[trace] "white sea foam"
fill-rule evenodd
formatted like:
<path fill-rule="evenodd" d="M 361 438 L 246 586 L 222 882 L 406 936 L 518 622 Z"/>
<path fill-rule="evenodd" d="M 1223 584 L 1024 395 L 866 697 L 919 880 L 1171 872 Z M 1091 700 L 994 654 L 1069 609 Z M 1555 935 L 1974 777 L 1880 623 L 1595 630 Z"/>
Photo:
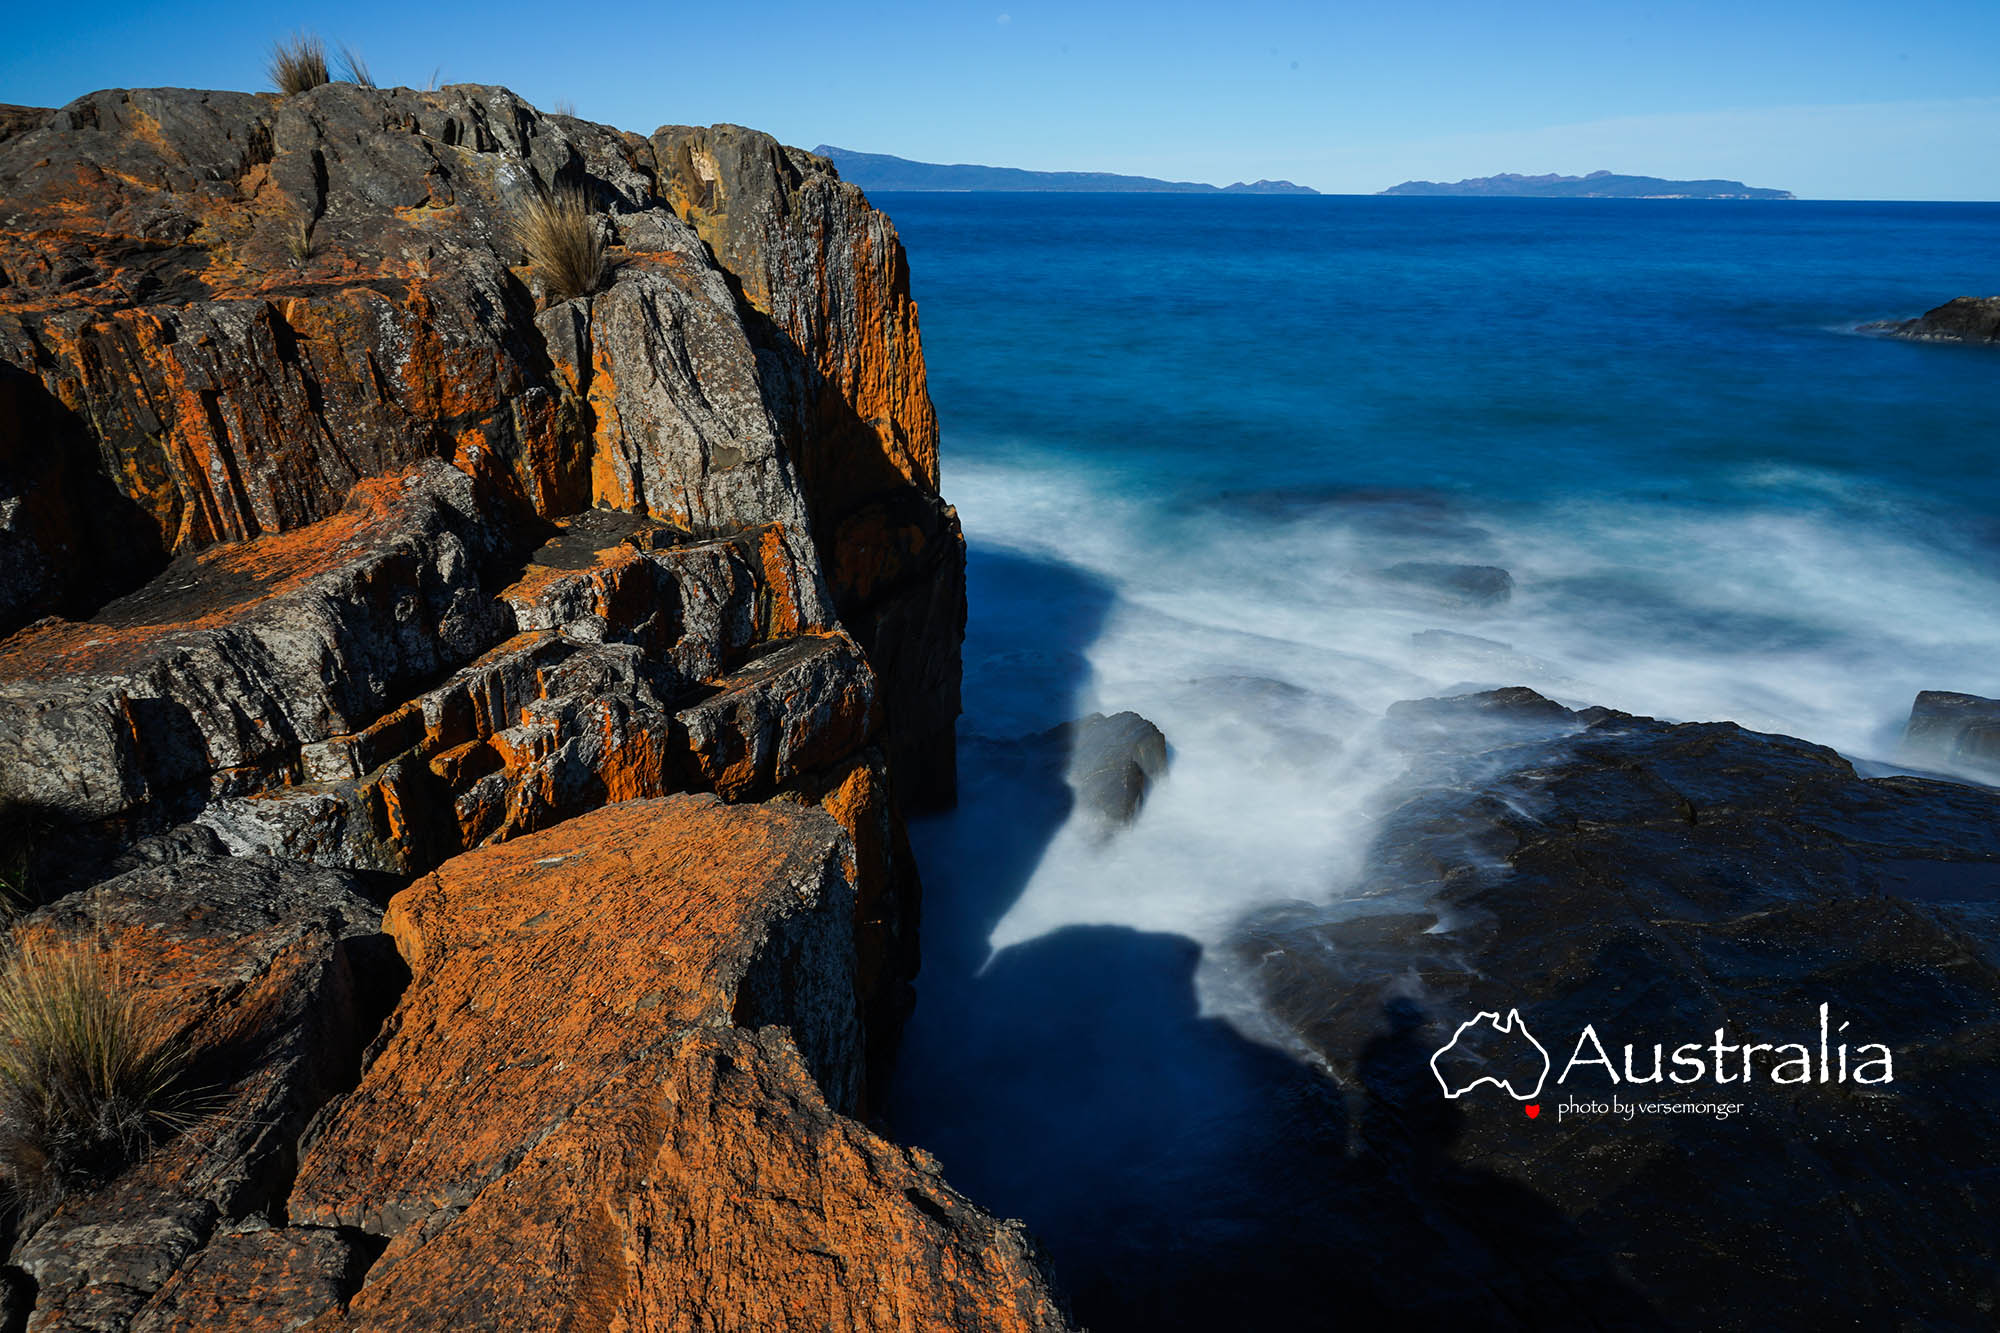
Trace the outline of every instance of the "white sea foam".
<path fill-rule="evenodd" d="M 975 595 L 964 732 L 1003 737 L 1089 711 L 1139 711 L 1169 736 L 1174 764 L 1132 828 L 1106 841 L 1075 820 L 1058 831 L 986 942 L 996 951 L 1074 924 L 1118 924 L 1216 944 L 1245 909 L 1276 899 L 1337 903 L 1353 887 L 1381 792 L 1406 765 L 1375 733 L 1384 710 L 1398 699 L 1523 683 L 1571 705 L 1599 704 L 1674 720 L 1726 719 L 1827 744 L 1859 761 L 1892 766 L 1913 694 L 1928 687 L 2000 695 L 2000 580 L 1963 548 L 1924 530 L 1896 502 L 1796 468 L 1756 480 L 1785 504 L 1756 509 L 1607 501 L 1513 509 L 1407 496 L 1166 503 L 1131 493 L 1129 480 L 1048 460 L 1002 466 L 959 462 L 948 479 L 978 561 L 1005 552 L 1077 571 L 1104 599 L 1078 640 L 1069 699 L 1044 691 L 1021 706 L 982 711 L 1019 673 L 1000 647 L 1033 643 L 1050 605 Z M 1513 598 L 1490 610 L 1429 603 L 1371 579 L 1371 572 L 1406 559 L 1496 565 L 1513 572 Z M 1213 974 L 1204 978 L 1204 1006 L 1226 1009 Z M 955 819 L 988 821 L 975 797 Z"/>

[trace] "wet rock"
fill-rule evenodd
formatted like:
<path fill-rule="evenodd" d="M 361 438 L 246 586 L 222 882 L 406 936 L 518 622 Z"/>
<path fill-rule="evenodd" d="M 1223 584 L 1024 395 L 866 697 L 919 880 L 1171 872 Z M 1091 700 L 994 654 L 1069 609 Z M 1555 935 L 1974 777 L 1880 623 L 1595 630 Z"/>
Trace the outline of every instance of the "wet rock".
<path fill-rule="evenodd" d="M 1385 735 L 1401 748 L 1462 750 L 1485 748 L 1525 733 L 1568 729 L 1576 723 L 1578 714 L 1526 687 L 1516 686 L 1449 697 L 1399 701 L 1388 708 Z"/>
<path fill-rule="evenodd" d="M 2000 297 L 1959 297 L 1928 311 L 1922 316 L 1907 321 L 1887 321 L 1865 325 L 1865 329 L 1911 339 L 1984 343 L 2000 342 Z"/>
<path fill-rule="evenodd" d="M 1936 764 L 1990 778 L 2000 778 L 2000 701 L 1961 693 L 1926 691 L 1917 694 L 1903 740 L 1906 754 L 1919 763 Z"/>
<path fill-rule="evenodd" d="M 1227 675 L 1201 678 L 1187 683 L 1179 701 L 1188 720 L 1180 724 L 1240 757 L 1275 767 L 1298 770 L 1320 764 L 1341 752 L 1353 735 L 1369 722 L 1363 711 L 1344 698 L 1267 676 Z M 1196 735 L 1178 735 L 1181 744 L 1194 744 Z"/>
<path fill-rule="evenodd" d="M 1402 562 L 1378 571 L 1374 577 L 1387 586 L 1423 599 L 1456 607 L 1485 609 L 1503 604 L 1511 598 L 1514 584 L 1511 574 L 1502 567 L 1431 562 Z"/>
<path fill-rule="evenodd" d="M 1643 1317 L 1679 1328 L 1751 1328 L 1803 1323 L 1977 1320 L 1993 1294 L 1986 1257 L 2000 1231 L 2000 1211 L 1953 1183 L 1989 1171 L 2000 1120 L 2000 917 L 2000 796 L 1965 786 L 1906 778 L 1862 779 L 1831 750 L 1722 723 L 1681 725 L 1587 709 L 1564 729 L 1421 761 L 1383 826 L 1355 895 L 1318 909 L 1296 904 L 1245 923 L 1236 956 L 1258 978 L 1268 1005 L 1361 1101 L 1363 1134 L 1400 1189 L 1437 1213 L 1427 1242 L 1459 1271 L 1475 1271 L 1506 1242 L 1440 1183 L 1477 1171 L 1523 1184 L 1637 1285 L 1581 1318 L 1621 1324 Z M 1774 1082 L 1768 1049 L 1748 1085 L 1733 1062 L 1729 1082 L 1624 1081 L 1623 1045 L 1634 1045 L 1637 1075 L 1650 1076 L 1654 1044 L 1748 1042 L 1818 1045 L 1820 1005 L 1830 1008 L 1833 1044 L 1883 1043 L 1894 1051 L 1894 1082 Z M 1425 1062 L 1469 1018 L 1518 1010 L 1555 1062 L 1535 1121 L 1490 1087 L 1448 1102 Z M 1688 1115 L 1582 1116 L 1556 1114 L 1565 1098 L 1611 1100 L 1737 1103 L 1730 1120 Z M 1594 1064 L 1558 1081 L 1587 1024 L 1598 1034 L 1621 1078 L 1613 1085 Z"/>
<path fill-rule="evenodd" d="M 188 1037 L 198 1056 L 191 1077 L 204 1091 L 192 1124 L 101 1187 L 73 1193 L 45 1216 L 30 1220 L 10 1259 L 37 1287 L 32 1328 L 42 1330 L 122 1329 L 225 1226 L 280 1206 L 297 1161 L 297 1142 L 311 1114 L 356 1078 L 361 1051 L 400 984 L 400 969 L 379 933 L 380 912 L 351 874 L 265 858 L 235 858 L 187 847 L 161 864 L 142 866 L 41 910 L 16 927 L 16 933 L 93 939 L 118 952 L 120 966 Z"/>
<path fill-rule="evenodd" d="M 1066 774 L 1080 808 L 1110 825 L 1127 825 L 1136 817 L 1151 788 L 1168 770 L 1168 752 L 1166 738 L 1153 723 L 1130 711 L 1110 715 L 1094 714 L 1056 729 L 1049 735 L 1067 749 Z"/>

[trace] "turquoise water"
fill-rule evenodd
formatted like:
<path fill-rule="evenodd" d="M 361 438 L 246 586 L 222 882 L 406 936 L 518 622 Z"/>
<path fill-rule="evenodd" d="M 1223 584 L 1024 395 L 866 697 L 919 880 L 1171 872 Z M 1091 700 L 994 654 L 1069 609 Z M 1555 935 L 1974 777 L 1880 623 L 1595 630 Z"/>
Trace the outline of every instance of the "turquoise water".
<path fill-rule="evenodd" d="M 1174 1313 L 1131 1304 L 1151 1275 L 1285 1226 L 1267 1150 L 1316 1133 L 1297 1055 L 1238 992 L 1216 949 L 1240 914 L 1276 899 L 1337 905 L 1354 889 L 1381 799 L 1404 765 L 1374 734 L 1383 709 L 1400 698 L 1521 683 L 1560 699 L 1679 719 L 1728 719 L 1833 745 L 1872 772 L 1892 768 L 1913 694 L 1929 687 L 2000 696 L 2000 469 L 1994 461 L 2000 350 L 1899 342 L 1856 332 L 1863 321 L 1911 316 L 1954 295 L 2000 292 L 2000 205 L 884 194 L 908 248 L 944 443 L 945 491 L 963 515 L 971 554 L 961 810 L 914 829 L 926 880 L 925 963 L 894 1111 L 899 1133 L 936 1151 L 956 1185 L 1040 1233 L 1093 1328 L 1176 1326 Z M 1092 709 L 1153 718 L 1173 745 L 1174 768 L 1133 827 L 1107 840 L 1071 816 L 1067 791 L 1016 740 Z M 1407 560 L 1505 568 L 1514 582 L 1506 601 L 1465 605 L 1381 577 Z"/>

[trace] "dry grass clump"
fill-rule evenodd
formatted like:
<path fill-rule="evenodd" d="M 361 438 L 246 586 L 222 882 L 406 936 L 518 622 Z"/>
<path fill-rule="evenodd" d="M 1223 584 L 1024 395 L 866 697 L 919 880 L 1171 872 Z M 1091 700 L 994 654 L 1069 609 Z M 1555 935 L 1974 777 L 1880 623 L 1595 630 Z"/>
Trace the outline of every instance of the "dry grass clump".
<path fill-rule="evenodd" d="M 35 894 L 31 886 L 29 853 L 27 848 L 0 846 L 0 923 L 36 906 Z"/>
<path fill-rule="evenodd" d="M 513 235 L 553 300 L 564 300 L 593 292 L 604 278 L 605 247 L 597 226 L 590 200 L 583 190 L 572 186 L 539 195 L 529 201 L 513 222 Z"/>
<path fill-rule="evenodd" d="M 289 96 L 304 92 L 329 82 L 330 76 L 324 42 L 315 35 L 299 34 L 274 45 L 269 61 L 268 72 L 272 83 L 281 94 Z"/>
<path fill-rule="evenodd" d="M 338 59 L 342 73 L 342 81 L 373 90 L 377 85 L 367 64 L 357 51 L 346 43 L 341 43 L 337 50 Z"/>
<path fill-rule="evenodd" d="M 37 858 L 38 850 L 55 837 L 55 826 L 48 818 L 33 810 L 8 803 L 0 803 L 0 926 L 42 904 L 45 887 L 38 872 Z"/>
<path fill-rule="evenodd" d="M 30 1208 L 52 1201 L 74 1185 L 104 1179 L 132 1161 L 156 1135 L 186 1126 L 184 1085 L 192 1063 L 191 1051 L 121 973 L 115 961 L 86 941 L 56 941 L 31 938 L 16 945 L 0 964 L 0 1179 L 17 1204 Z"/>

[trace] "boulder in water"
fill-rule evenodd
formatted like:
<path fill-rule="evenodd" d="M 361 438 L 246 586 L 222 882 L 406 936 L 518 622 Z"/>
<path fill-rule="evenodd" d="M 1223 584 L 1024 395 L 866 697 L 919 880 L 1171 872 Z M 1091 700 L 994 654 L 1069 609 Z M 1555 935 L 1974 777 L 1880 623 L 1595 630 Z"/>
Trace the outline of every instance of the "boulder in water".
<path fill-rule="evenodd" d="M 1912 759 L 2000 778 L 2000 700 L 1946 691 L 1922 691 L 1915 697 L 1905 734 L 1904 750 Z"/>
<path fill-rule="evenodd" d="M 1402 748 L 1462 750 L 1496 744 L 1529 733 L 1543 734 L 1552 729 L 1568 730 L 1579 720 L 1579 714 L 1525 686 L 1510 687 L 1447 697 L 1400 701 L 1388 708 L 1386 733 L 1391 741 Z"/>
<path fill-rule="evenodd" d="M 1415 593 L 1427 600 L 1457 607 L 1486 608 L 1503 604 L 1511 598 L 1514 582 L 1508 570 L 1495 566 L 1413 561 L 1399 563 L 1378 571 L 1375 578 L 1399 590 Z"/>
<path fill-rule="evenodd" d="M 1079 807 L 1115 826 L 1132 823 L 1154 783 L 1164 776 L 1168 766 L 1167 739 L 1157 726 L 1136 713 L 1127 711 L 1107 716 L 1095 713 L 1054 730 L 1069 747 L 1067 774 Z"/>

